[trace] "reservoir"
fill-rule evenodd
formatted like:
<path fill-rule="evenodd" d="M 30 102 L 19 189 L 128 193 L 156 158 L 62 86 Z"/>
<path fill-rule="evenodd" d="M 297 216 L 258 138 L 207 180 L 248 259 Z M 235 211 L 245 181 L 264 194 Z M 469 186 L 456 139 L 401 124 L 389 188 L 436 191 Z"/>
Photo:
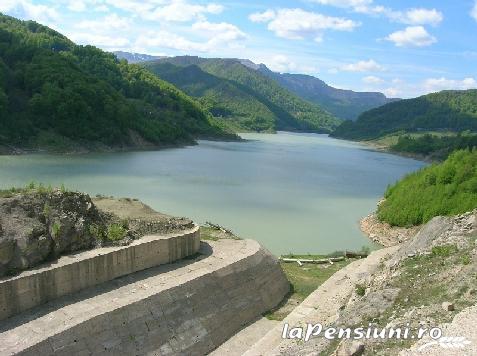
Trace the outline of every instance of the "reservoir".
<path fill-rule="evenodd" d="M 23 186 L 31 181 L 58 186 L 63 184 L 69 189 L 83 191 L 93 195 L 98 194 L 137 198 L 159 211 L 173 215 L 190 217 L 198 223 L 212 222 L 231 229 L 240 237 L 256 239 L 277 255 L 293 252 L 302 254 L 327 253 L 337 250 L 356 250 L 371 243 L 359 230 L 359 219 L 375 209 L 376 203 L 383 194 L 387 186 L 403 176 L 424 166 L 424 162 L 372 150 L 361 144 L 333 139 L 326 135 L 280 132 L 276 134 L 242 134 L 246 142 L 227 142 L 201 141 L 195 146 L 154 151 L 65 155 L 35 154 L 15 156 L 0 156 L 0 186 L 5 189 L 14 186 Z"/>

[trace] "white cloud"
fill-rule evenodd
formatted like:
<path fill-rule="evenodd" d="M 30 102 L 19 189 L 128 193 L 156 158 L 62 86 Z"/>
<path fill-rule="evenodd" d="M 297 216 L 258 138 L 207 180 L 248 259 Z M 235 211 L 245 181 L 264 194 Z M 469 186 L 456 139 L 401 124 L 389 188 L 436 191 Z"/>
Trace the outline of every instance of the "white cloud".
<path fill-rule="evenodd" d="M 443 14 L 435 9 L 414 8 L 403 12 L 395 12 L 391 17 L 395 17 L 396 20 L 403 23 L 411 25 L 426 25 L 426 24 L 435 26 L 441 23 L 443 19 Z"/>
<path fill-rule="evenodd" d="M 82 12 L 86 10 L 87 8 L 86 3 L 80 0 L 72 0 L 74 1 L 70 1 L 68 5 L 68 9 L 75 12 Z"/>
<path fill-rule="evenodd" d="M 351 8 L 357 11 L 361 9 L 367 8 L 368 6 L 372 5 L 373 1 L 374 0 L 311 0 L 314 2 L 324 5 L 328 5 L 343 8 Z"/>
<path fill-rule="evenodd" d="M 430 35 L 424 27 L 420 26 L 411 26 L 403 30 L 392 33 L 385 39 L 392 42 L 399 47 L 422 47 L 431 45 L 437 42 L 437 40 L 434 36 Z"/>
<path fill-rule="evenodd" d="M 323 33 L 327 30 L 346 31 L 352 31 L 361 24 L 349 19 L 343 18 L 326 16 L 318 13 L 310 12 L 297 8 L 295 9 L 280 9 L 275 12 L 271 11 L 257 14 L 252 14 L 250 18 L 254 21 L 268 22 L 268 29 L 273 32 L 279 37 L 290 39 L 303 39 L 307 37 L 311 37 L 317 42 L 322 42 Z"/>
<path fill-rule="evenodd" d="M 477 22 L 477 0 L 475 0 L 474 5 L 472 9 L 470 15 L 471 13 L 471 15 Z"/>
<path fill-rule="evenodd" d="M 34 20 L 40 22 L 47 23 L 58 20 L 60 16 L 56 9 L 53 7 L 38 4 L 38 5 L 33 4 L 30 0 L 1 0 L 0 5 L 0 12 L 6 13 L 23 19 Z"/>
<path fill-rule="evenodd" d="M 87 20 L 81 21 L 75 25 L 75 28 L 88 30 L 96 32 L 104 32 L 114 30 L 126 30 L 131 26 L 131 21 L 129 18 L 121 17 L 116 14 L 112 14 L 104 17 L 104 18 L 96 20 Z"/>
<path fill-rule="evenodd" d="M 198 41 L 194 41 L 184 37 L 168 31 L 153 31 L 143 34 L 136 40 L 135 47 L 140 48 L 148 48 L 153 47 L 174 49 L 185 52 L 191 51 L 202 52 L 209 52 L 224 49 L 224 47 L 235 48 L 240 46 L 240 42 L 248 37 L 237 26 L 227 23 L 212 23 L 205 21 L 200 21 L 191 26 L 195 33 L 205 38 L 202 42 Z"/>
<path fill-rule="evenodd" d="M 68 36 L 75 42 L 81 44 L 85 44 L 92 45 L 103 48 L 111 50 L 119 49 L 123 49 L 129 46 L 130 41 L 126 38 L 115 36 L 100 35 L 88 33 L 73 33 Z"/>
<path fill-rule="evenodd" d="M 401 91 L 400 89 L 394 87 L 390 87 L 383 90 L 381 91 L 384 93 L 386 97 L 398 97 L 400 95 Z"/>
<path fill-rule="evenodd" d="M 249 15 L 249 19 L 253 22 L 258 22 L 256 23 L 263 22 L 268 22 L 272 20 L 276 15 L 274 11 L 269 9 L 261 13 L 251 13 L 253 14 Z"/>
<path fill-rule="evenodd" d="M 395 21 L 410 25 L 438 25 L 443 19 L 443 14 L 439 11 L 435 9 L 415 8 L 403 11 L 397 11 L 390 8 L 379 5 L 375 5 L 373 0 L 310 0 L 313 2 L 321 4 L 350 9 L 355 12 L 371 15 L 383 15 Z"/>
<path fill-rule="evenodd" d="M 154 21 L 183 22 L 187 22 L 197 20 L 204 20 L 206 14 L 218 14 L 222 12 L 224 8 L 223 5 L 212 3 L 202 5 L 189 3 L 187 0 L 147 0 L 139 2 L 132 0 L 105 0 L 106 3 L 124 11 L 129 12 L 144 19 Z"/>
<path fill-rule="evenodd" d="M 376 71 L 380 71 L 384 70 L 384 67 L 375 61 L 371 59 L 366 61 L 361 61 L 341 66 L 340 69 L 344 71 L 355 72 L 365 72 Z"/>
<path fill-rule="evenodd" d="M 363 78 L 362 77 L 362 81 L 367 84 L 375 85 L 383 83 L 384 81 L 383 79 L 376 76 L 367 76 Z"/>
<path fill-rule="evenodd" d="M 471 77 L 465 78 L 461 80 L 448 79 L 444 77 L 439 78 L 429 78 L 423 82 L 423 87 L 426 92 L 433 92 L 452 89 L 463 90 L 477 88 L 477 80 Z"/>
<path fill-rule="evenodd" d="M 274 71 L 283 73 L 286 72 L 291 72 L 297 69 L 297 65 L 286 56 L 284 55 L 276 55 L 271 58 L 271 59 L 267 61 L 267 65 L 270 69 Z"/>

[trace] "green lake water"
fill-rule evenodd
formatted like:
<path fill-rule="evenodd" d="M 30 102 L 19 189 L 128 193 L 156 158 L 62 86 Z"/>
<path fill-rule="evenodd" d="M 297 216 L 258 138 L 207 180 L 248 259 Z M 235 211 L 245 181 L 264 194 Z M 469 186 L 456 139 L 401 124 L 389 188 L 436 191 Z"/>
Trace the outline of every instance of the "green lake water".
<path fill-rule="evenodd" d="M 247 142 L 221 142 L 201 141 L 197 146 L 149 152 L 105 153 L 77 155 L 52 155 L 36 154 L 16 156 L 0 156 L 0 187 L 22 186 L 31 180 L 53 185 L 65 184 L 67 188 L 90 193 L 138 198 L 157 210 L 174 215 L 190 217 L 200 224 L 209 221 L 228 227 L 242 237 L 257 239 L 275 254 L 294 253 L 327 253 L 335 250 L 358 249 L 370 243 L 359 230 L 358 220 L 372 211 L 387 186 L 406 174 L 423 166 L 422 162 L 368 149 L 362 145 L 333 139 L 325 135 L 284 133 L 275 134 L 242 134 Z"/>

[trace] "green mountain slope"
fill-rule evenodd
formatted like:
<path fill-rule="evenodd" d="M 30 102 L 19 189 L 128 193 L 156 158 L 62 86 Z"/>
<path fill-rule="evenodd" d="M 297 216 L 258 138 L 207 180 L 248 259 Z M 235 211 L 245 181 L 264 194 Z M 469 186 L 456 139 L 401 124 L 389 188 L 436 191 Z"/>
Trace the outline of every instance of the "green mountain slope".
<path fill-rule="evenodd" d="M 202 109 L 200 105 L 170 84 L 160 80 L 142 67 L 121 62 L 113 55 L 90 46 L 78 46 L 56 31 L 31 21 L 22 21 L 0 14 L 0 146 L 28 148 L 62 147 L 67 150 L 76 144 L 88 147 L 138 147 L 146 145 L 165 145 L 193 142 L 194 138 L 206 136 L 221 137 L 229 135 L 211 121 L 210 115 Z"/>
<path fill-rule="evenodd" d="M 292 130 L 322 132 L 330 132 L 341 122 L 332 115 L 318 106 L 308 102 L 298 97 L 279 85 L 276 81 L 245 65 L 238 59 L 208 59 L 191 56 L 182 56 L 180 57 L 165 58 L 158 60 L 144 63 L 146 68 L 159 74 L 160 65 L 167 63 L 184 67 L 195 65 L 207 73 L 223 80 L 221 84 L 215 83 L 218 87 L 214 88 L 208 87 L 210 91 L 207 96 L 216 98 L 218 102 L 224 103 L 229 112 L 229 117 L 243 117 L 244 112 L 240 113 L 235 110 L 234 105 L 226 100 L 222 101 L 223 96 L 233 99 L 236 93 L 240 93 L 240 98 L 259 110 L 258 112 L 248 109 L 248 113 L 254 113 L 247 128 L 264 127 L 273 117 L 273 126 L 268 129 L 275 130 Z M 178 73 L 173 79 L 170 74 L 167 78 L 175 83 L 185 83 L 177 85 L 193 95 L 190 88 L 201 84 L 199 80 L 181 77 L 182 71 Z M 221 85 L 225 92 L 217 89 Z M 228 92 L 229 88 L 233 92 Z"/>
<path fill-rule="evenodd" d="M 448 159 L 442 163 L 432 165 L 411 174 L 387 189 L 385 196 L 386 200 L 378 207 L 378 216 L 381 220 L 397 226 L 407 226 L 425 223 L 435 216 L 444 215 L 454 215 L 477 209 L 477 150 L 458 150 L 450 155 Z"/>
<path fill-rule="evenodd" d="M 275 114 L 263 103 L 239 84 L 225 79 L 214 76 L 204 71 L 194 64 L 186 67 L 176 66 L 170 63 L 155 63 L 153 64 L 146 64 L 147 68 L 162 79 L 175 85 L 189 95 L 197 98 L 204 108 L 208 109 L 214 116 L 226 121 L 229 125 L 239 130 L 266 131 L 273 131 L 275 128 Z"/>
<path fill-rule="evenodd" d="M 461 132 L 465 130 L 477 131 L 477 90 L 467 90 L 465 91 L 444 91 L 423 96 L 413 99 L 404 100 L 387 104 L 381 107 L 363 113 L 356 122 L 347 121 L 342 124 L 333 132 L 332 136 L 348 139 L 359 140 L 366 140 L 375 139 L 399 131 L 411 132 L 420 131 L 452 131 Z"/>
<path fill-rule="evenodd" d="M 356 92 L 349 90 L 336 89 L 328 85 L 323 81 L 315 77 L 308 75 L 284 73 L 277 73 L 270 70 L 265 65 L 260 65 L 258 70 L 265 75 L 275 80 L 281 85 L 300 97 L 319 106 L 338 117 L 347 120 L 356 120 L 359 115 L 364 112 L 391 102 L 399 100 L 387 98 L 384 94 L 376 92 Z"/>

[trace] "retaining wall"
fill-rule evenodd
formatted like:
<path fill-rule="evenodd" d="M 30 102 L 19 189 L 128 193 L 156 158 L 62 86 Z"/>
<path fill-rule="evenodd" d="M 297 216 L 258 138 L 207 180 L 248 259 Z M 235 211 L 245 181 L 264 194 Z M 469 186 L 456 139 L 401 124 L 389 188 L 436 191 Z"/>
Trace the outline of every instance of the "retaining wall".
<path fill-rule="evenodd" d="M 132 242 L 129 246 L 100 248 L 62 257 L 53 263 L 23 272 L 17 276 L 0 280 L 0 320 L 4 319 L 65 295 L 74 293 L 87 288 L 139 271 L 178 260 L 196 254 L 199 249 L 200 243 L 199 227 L 176 234 L 161 236 L 147 236 Z"/>
<path fill-rule="evenodd" d="M 221 240 L 216 242 L 202 243 L 201 252 L 205 257 L 154 268 L 106 283 L 94 293 L 85 291 L 76 296 L 76 300 L 62 300 L 59 305 L 49 305 L 48 309 L 36 311 L 32 320 L 26 322 L 19 316 L 10 319 L 0 332 L 0 354 L 45 355 L 204 355 L 219 346 L 243 327 L 277 305 L 289 291 L 289 284 L 276 258 L 253 240 Z"/>

